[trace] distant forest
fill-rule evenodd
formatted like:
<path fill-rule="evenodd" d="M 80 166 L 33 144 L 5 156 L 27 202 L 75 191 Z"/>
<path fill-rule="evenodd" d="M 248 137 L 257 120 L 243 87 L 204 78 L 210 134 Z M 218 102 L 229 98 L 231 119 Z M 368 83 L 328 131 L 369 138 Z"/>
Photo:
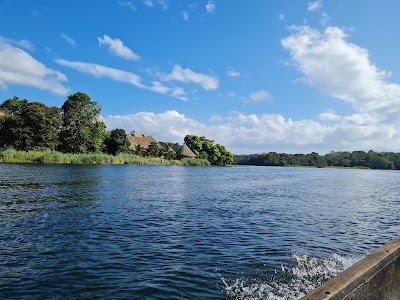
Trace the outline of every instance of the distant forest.
<path fill-rule="evenodd" d="M 241 155 L 234 155 L 234 164 L 239 165 L 275 166 L 302 166 L 317 167 L 321 168 L 326 167 L 343 167 L 364 168 L 375 169 L 396 170 L 400 170 L 400 153 L 386 152 L 375 152 L 371 150 L 367 152 L 362 151 L 344 152 L 335 152 L 333 151 L 325 155 L 320 155 L 314 152 L 310 154 L 291 154 L 271 152 L 259 154 Z"/>

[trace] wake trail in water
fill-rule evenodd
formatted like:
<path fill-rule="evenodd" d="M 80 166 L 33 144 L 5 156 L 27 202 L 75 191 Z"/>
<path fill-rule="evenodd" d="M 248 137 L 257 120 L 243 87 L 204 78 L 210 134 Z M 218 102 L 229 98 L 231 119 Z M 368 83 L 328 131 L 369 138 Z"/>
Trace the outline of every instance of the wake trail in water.
<path fill-rule="evenodd" d="M 295 266 L 291 268 L 289 267 L 281 266 L 282 271 L 265 280 L 241 279 L 228 280 L 223 278 L 221 279 L 225 287 L 225 293 L 228 299 L 243 300 L 258 300 L 262 299 L 281 300 L 286 300 L 299 299 L 320 285 L 356 263 L 361 257 L 347 257 L 336 254 L 332 254 L 332 256 L 320 258 L 294 253 L 292 256 L 295 262 Z"/>

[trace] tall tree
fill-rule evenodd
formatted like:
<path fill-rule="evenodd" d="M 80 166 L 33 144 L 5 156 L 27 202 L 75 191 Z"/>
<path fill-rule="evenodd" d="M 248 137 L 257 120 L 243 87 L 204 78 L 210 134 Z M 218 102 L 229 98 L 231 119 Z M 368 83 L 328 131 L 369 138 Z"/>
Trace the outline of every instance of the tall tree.
<path fill-rule="evenodd" d="M 20 118 L 17 114 L 25 104 L 26 105 L 28 101 L 24 99 L 20 100 L 18 97 L 14 96 L 14 97 L 6 100 L 0 104 L 0 111 L 2 112 L 2 116 L 0 116 L 0 148 L 12 147 L 19 150 L 22 123 Z"/>
<path fill-rule="evenodd" d="M 16 149 L 20 149 L 21 134 L 20 133 L 22 126 L 22 122 L 20 117 L 15 115 L 7 115 L 0 118 L 0 148 L 6 148 L 11 147 Z"/>
<path fill-rule="evenodd" d="M 127 137 L 126 133 L 124 129 L 115 129 L 110 132 L 110 136 L 106 138 L 105 143 L 107 153 L 114 155 L 121 153 L 127 153 L 129 149 L 130 143 Z"/>
<path fill-rule="evenodd" d="M 1 122 L 0 147 L 12 147 L 18 150 L 31 150 L 35 149 L 40 150 L 50 149 L 53 150 L 57 148 L 59 140 L 59 134 L 61 127 L 61 109 L 54 107 L 49 107 L 39 102 L 34 102 L 28 103 L 27 100 L 20 100 L 16 97 L 5 101 L 1 106 L 7 110 L 7 114 L 3 116 Z"/>
<path fill-rule="evenodd" d="M 21 129 L 21 142 L 23 150 L 28 150 L 35 149 L 42 150 L 49 149 L 54 150 L 58 147 L 60 130 L 61 130 L 62 121 L 61 110 L 56 107 L 49 107 L 39 102 L 33 102 L 25 105 L 19 113 L 22 120 L 23 126 Z"/>
<path fill-rule="evenodd" d="M 170 142 L 165 142 L 167 143 L 163 143 L 163 146 L 162 153 L 166 159 L 174 159 L 176 157 L 176 153 L 173 148 L 173 144 Z"/>
<path fill-rule="evenodd" d="M 90 97 L 84 93 L 78 92 L 68 97 L 62 107 L 63 123 L 60 138 L 60 148 L 63 152 L 74 153 L 99 152 L 102 146 L 106 131 L 105 130 L 106 126 L 100 119 L 100 113 L 101 109 L 96 102 L 91 101 Z"/>
<path fill-rule="evenodd" d="M 223 165 L 232 164 L 233 162 L 233 154 L 227 150 L 225 146 L 218 144 L 216 144 L 216 146 L 218 149 L 220 153 L 220 156 L 218 162 L 219 165 Z"/>

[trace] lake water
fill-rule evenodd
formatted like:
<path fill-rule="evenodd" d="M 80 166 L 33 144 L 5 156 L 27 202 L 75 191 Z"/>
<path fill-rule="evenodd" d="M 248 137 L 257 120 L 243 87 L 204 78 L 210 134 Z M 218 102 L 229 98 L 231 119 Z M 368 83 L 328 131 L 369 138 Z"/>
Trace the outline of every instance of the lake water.
<path fill-rule="evenodd" d="M 0 299 L 297 299 L 313 287 L 347 267 L 400 233 L 400 171 L 386 171 L 264 167 L 208 167 L 101 165 L 34 165 L 0 164 Z"/>

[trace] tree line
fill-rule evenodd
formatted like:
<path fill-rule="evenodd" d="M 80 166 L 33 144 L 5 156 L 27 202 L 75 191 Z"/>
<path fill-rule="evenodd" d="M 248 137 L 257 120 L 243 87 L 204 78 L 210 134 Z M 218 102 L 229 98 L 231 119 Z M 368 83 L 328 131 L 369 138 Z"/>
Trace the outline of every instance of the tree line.
<path fill-rule="evenodd" d="M 0 109 L 6 114 L 0 118 L 0 148 L 12 148 L 23 151 L 36 150 L 57 150 L 67 153 L 80 153 L 101 152 L 103 148 L 103 143 L 106 137 L 106 127 L 103 121 L 100 120 L 100 113 L 101 109 L 96 102 L 91 101 L 89 96 L 83 93 L 76 93 L 68 97 L 60 109 L 54 106 L 49 107 L 40 102 L 30 102 L 25 99 L 21 99 L 14 97 L 5 101 L 0 105 Z"/>
<path fill-rule="evenodd" d="M 91 101 L 90 97 L 84 93 L 79 92 L 69 96 L 60 109 L 54 106 L 50 107 L 40 102 L 33 102 L 15 97 L 6 100 L 0 106 L 0 150 L 11 148 L 20 151 L 40 150 L 38 151 L 51 150 L 74 154 L 91 153 L 105 153 L 113 155 L 128 153 L 150 157 L 163 157 L 167 159 L 175 159 L 179 150 L 183 146 L 169 142 L 163 143 L 152 142 L 146 150 L 139 144 L 134 149 L 130 149 L 130 143 L 124 129 L 115 129 L 107 132 L 105 123 L 101 119 L 100 115 L 101 109 L 97 102 Z M 197 137 L 204 145 L 204 149 L 192 149 L 195 154 L 199 154 L 200 158 L 208 159 L 211 164 L 223 164 L 232 163 L 233 155 L 220 145 L 214 145 L 213 141 Z M 190 142 L 196 140 L 195 136 L 186 136 L 185 141 L 191 149 Z"/>
<path fill-rule="evenodd" d="M 367 152 L 363 151 L 359 151 L 347 152 L 349 151 L 337 152 L 333 151 L 325 155 L 320 155 L 315 152 L 308 154 L 291 154 L 272 152 L 259 154 L 241 155 L 234 155 L 234 164 L 241 165 L 275 166 L 306 166 L 323 168 L 324 167 L 347 167 L 364 168 L 377 169 L 400 170 L 400 153 L 388 152 L 376 152 L 371 150 Z"/>
<path fill-rule="evenodd" d="M 225 165 L 233 163 L 233 154 L 228 151 L 225 146 L 219 144 L 215 144 L 213 140 L 210 140 L 203 136 L 201 137 L 194 135 L 187 135 L 184 139 L 185 144 L 191 149 L 194 153 L 199 158 L 207 159 L 211 164 L 216 165 Z"/>

